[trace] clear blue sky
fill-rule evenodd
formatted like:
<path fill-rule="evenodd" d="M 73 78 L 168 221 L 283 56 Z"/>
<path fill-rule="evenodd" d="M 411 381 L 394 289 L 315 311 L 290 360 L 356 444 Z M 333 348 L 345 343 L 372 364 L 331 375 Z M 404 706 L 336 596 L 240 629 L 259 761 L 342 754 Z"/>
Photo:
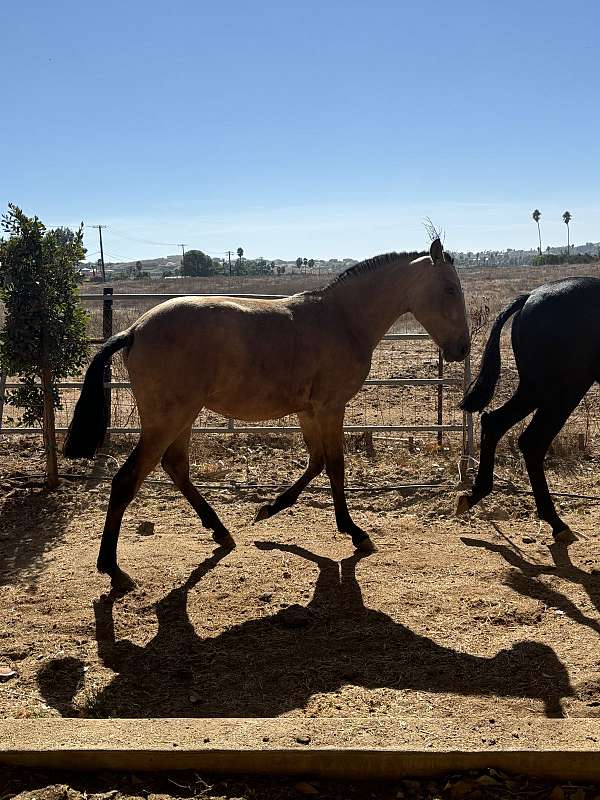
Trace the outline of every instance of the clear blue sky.
<path fill-rule="evenodd" d="M 565 228 L 559 217 L 567 207 L 573 214 L 572 242 L 600 241 L 600 2 L 457 0 L 420 3 L 397 0 L 230 0 L 226 3 L 193 0 L 105 2 L 31 0 L 28 4 L 3 3 L 0 33 L 2 120 L 0 127 L 0 204 L 12 201 L 51 224 L 104 223 L 108 257 L 151 257 L 176 252 L 179 241 L 214 253 L 242 246 L 250 257 L 363 257 L 391 249 L 420 248 L 427 243 L 421 220 L 427 215 L 445 229 L 447 245 L 456 250 L 536 246 L 532 209 L 542 210 L 544 244 L 563 243 Z M 98 249 L 95 231 L 85 237 L 91 254 Z"/>

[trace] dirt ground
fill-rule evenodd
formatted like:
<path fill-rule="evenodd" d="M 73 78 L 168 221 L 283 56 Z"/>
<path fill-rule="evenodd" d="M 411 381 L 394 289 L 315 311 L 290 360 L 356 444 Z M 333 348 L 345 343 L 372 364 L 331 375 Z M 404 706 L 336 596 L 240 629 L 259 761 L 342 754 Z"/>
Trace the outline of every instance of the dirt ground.
<path fill-rule="evenodd" d="M 9 770 L 0 775 L 0 796 L 5 800 L 17 797 L 21 800 L 130 800 L 169 800 L 177 798 L 205 798 L 209 800 L 296 800 L 303 796 L 315 796 L 325 800 L 352 800 L 356 798 L 378 800 L 434 800 L 443 798 L 473 800 L 504 800 L 509 797 L 515 800 L 534 798 L 538 800 L 599 800 L 600 786 L 542 781 L 521 776 L 510 776 L 492 769 L 484 772 L 444 776 L 429 780 L 401 780 L 390 782 L 317 781 L 294 778 L 258 778 L 251 776 L 237 776 L 233 778 L 187 773 L 155 775 L 139 774 L 97 773 L 93 775 L 70 773 L 33 773 L 29 771 Z"/>
<path fill-rule="evenodd" d="M 232 553 L 216 548 L 183 498 L 167 483 L 147 483 L 125 516 L 120 547 L 120 564 L 139 582 L 136 590 L 122 598 L 109 596 L 107 579 L 94 568 L 108 495 L 108 477 L 127 448 L 114 448 L 104 476 L 64 482 L 54 495 L 20 478 L 41 469 L 40 445 L 33 440 L 0 444 L 1 523 L 0 528 L 0 665 L 17 673 L 0 684 L 0 713 L 5 717 L 157 717 L 382 716 L 600 717 L 600 539 L 596 534 L 598 505 L 583 499 L 561 499 L 562 513 L 580 538 L 570 546 L 553 544 L 548 528 L 539 529 L 530 496 L 498 491 L 467 518 L 454 518 L 457 450 L 436 451 L 424 446 L 410 454 L 404 444 L 376 442 L 374 452 L 357 437 L 348 444 L 349 485 L 358 479 L 401 484 L 427 477 L 441 482 L 440 488 L 416 493 L 398 489 L 380 494 L 348 493 L 354 519 L 370 533 L 379 550 L 369 557 L 356 557 L 348 538 L 336 534 L 329 492 L 306 492 L 295 507 L 264 523 L 250 524 L 259 504 L 273 496 L 274 490 L 205 491 L 239 545 Z M 292 436 L 278 449 L 258 437 L 207 442 L 195 454 L 195 471 L 209 481 L 226 447 L 246 456 L 245 475 L 251 480 L 283 482 L 299 472 L 303 451 Z M 593 458 L 549 461 L 548 479 L 555 490 L 600 495 L 600 461 Z M 527 486 L 518 461 L 507 458 L 498 473 L 518 486 Z"/>
<path fill-rule="evenodd" d="M 310 779 L 286 778 L 258 778 L 251 776 L 237 776 L 233 778 L 185 773 L 155 775 L 139 774 L 97 773 L 91 775 L 72 773 L 33 773 L 29 771 L 7 770 L 0 775 L 0 796 L 5 800 L 17 797 L 21 800 L 139 800 L 169 800 L 177 798 L 205 798 L 209 800 L 296 800 L 303 796 L 315 796 L 325 800 L 352 800 L 356 798 L 378 800 L 432 800 L 443 798 L 473 800 L 505 800 L 509 797 L 515 800 L 534 798 L 538 800 L 599 800 L 600 786 L 542 781 L 521 776 L 510 776 L 492 769 L 484 772 L 444 776 L 429 780 L 401 780 L 390 782 L 315 781 Z"/>

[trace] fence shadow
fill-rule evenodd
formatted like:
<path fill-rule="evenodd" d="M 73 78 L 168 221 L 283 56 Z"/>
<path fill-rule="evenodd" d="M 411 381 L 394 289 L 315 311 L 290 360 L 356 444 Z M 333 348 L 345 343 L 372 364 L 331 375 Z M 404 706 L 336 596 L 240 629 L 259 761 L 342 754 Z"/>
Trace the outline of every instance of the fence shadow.
<path fill-rule="evenodd" d="M 361 556 L 355 555 L 338 563 L 296 546 L 257 542 L 258 548 L 280 550 L 316 564 L 320 568 L 312 600 L 305 606 L 293 605 L 268 616 L 238 624 L 212 638 L 199 638 L 187 614 L 188 592 L 227 555 L 221 547 L 194 570 L 184 584 L 174 589 L 155 605 L 159 631 L 146 646 L 139 646 L 126 639 L 116 640 L 114 623 L 115 597 L 94 603 L 99 660 L 116 673 L 111 683 L 88 700 L 84 711 L 87 715 L 125 717 L 268 717 L 303 708 L 314 693 L 333 693 L 347 683 L 363 687 L 507 697 L 528 697 L 542 701 L 546 716 L 562 716 L 561 698 L 573 695 L 566 670 L 550 646 L 526 640 L 489 658 L 462 653 L 418 634 L 381 612 L 365 608 L 355 570 Z M 47 663 L 38 674 L 39 688 L 47 703 L 66 715 L 82 713 L 65 703 L 64 684 L 77 688 L 82 665 L 65 659 Z"/>
<path fill-rule="evenodd" d="M 527 561 L 521 551 L 513 544 L 496 544 L 480 539 L 461 537 L 461 541 L 469 546 L 482 548 L 499 555 L 516 570 L 508 576 L 507 585 L 521 595 L 537 600 L 550 607 L 560 609 L 567 616 L 577 623 L 583 625 L 600 634 L 600 620 L 587 616 L 566 596 L 538 580 L 541 575 L 555 575 L 566 581 L 577 584 L 583 588 L 595 608 L 600 612 L 600 573 L 586 572 L 572 563 L 567 543 L 556 542 L 549 546 L 552 564 L 543 565 Z"/>
<path fill-rule="evenodd" d="M 34 489 L 25 491 L 19 490 L 11 492 L 0 504 L 0 586 L 11 582 L 17 579 L 34 581 L 43 565 L 39 561 L 46 551 L 60 542 L 65 532 L 72 510 L 61 492 L 49 492 L 45 490 Z"/>

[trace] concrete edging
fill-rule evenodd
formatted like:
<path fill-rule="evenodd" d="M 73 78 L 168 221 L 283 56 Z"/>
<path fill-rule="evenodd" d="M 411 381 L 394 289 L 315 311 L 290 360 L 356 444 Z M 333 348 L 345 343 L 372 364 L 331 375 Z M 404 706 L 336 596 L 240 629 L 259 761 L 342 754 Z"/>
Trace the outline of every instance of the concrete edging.
<path fill-rule="evenodd" d="M 600 781 L 600 719 L 541 719 L 500 721 L 408 718 L 354 719 L 310 719 L 289 717 L 269 719 L 122 719 L 100 720 L 66 719 L 0 720 L 0 763 L 41 769 L 158 771 L 192 769 L 206 773 L 301 775 L 325 778 L 391 779 L 403 776 L 425 776 L 491 767 L 505 771 L 566 780 Z"/>

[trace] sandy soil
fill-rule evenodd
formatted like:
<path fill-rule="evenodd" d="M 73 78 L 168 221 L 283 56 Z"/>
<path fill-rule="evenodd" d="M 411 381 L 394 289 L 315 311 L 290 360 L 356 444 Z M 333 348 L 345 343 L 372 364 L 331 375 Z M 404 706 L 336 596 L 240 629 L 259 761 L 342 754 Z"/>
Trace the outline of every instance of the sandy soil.
<path fill-rule="evenodd" d="M 294 508 L 254 527 L 251 523 L 258 504 L 274 494 L 263 490 L 206 492 L 239 544 L 232 553 L 217 549 L 186 503 L 169 485 L 147 483 L 125 517 L 120 548 L 121 565 L 139 581 L 137 590 L 121 599 L 107 596 L 108 582 L 93 569 L 109 490 L 106 481 L 66 482 L 54 495 L 19 480 L 18 472 L 31 475 L 41 456 L 34 443 L 10 454 L 2 444 L 2 512 L 0 530 L 0 663 L 17 674 L 0 685 L 0 713 L 4 716 L 170 717 L 263 716 L 355 716 L 378 715 L 535 717 L 541 715 L 600 716 L 600 541 L 596 534 L 597 505 L 583 500 L 562 500 L 564 517 L 581 536 L 572 546 L 553 545 L 548 529 L 539 530 L 530 497 L 498 492 L 465 520 L 453 518 L 454 490 L 446 488 L 420 493 L 351 494 L 350 504 L 357 522 L 370 532 L 379 549 L 370 557 L 357 558 L 349 541 L 335 532 L 329 493 L 308 491 Z M 434 474 L 445 486 L 456 482 L 456 453 L 393 453 L 379 446 L 371 456 L 357 446 L 349 455 L 349 483 L 356 476 L 397 481 Z M 600 495 L 600 464 L 592 459 L 548 470 L 553 488 Z M 262 466 L 261 481 L 295 475 L 300 451 L 293 442 L 266 461 L 255 439 L 245 468 L 251 479 Z M 514 463 L 510 471 L 516 485 L 526 485 Z M 208 453 L 196 455 L 200 464 L 215 454 L 213 445 Z"/>

